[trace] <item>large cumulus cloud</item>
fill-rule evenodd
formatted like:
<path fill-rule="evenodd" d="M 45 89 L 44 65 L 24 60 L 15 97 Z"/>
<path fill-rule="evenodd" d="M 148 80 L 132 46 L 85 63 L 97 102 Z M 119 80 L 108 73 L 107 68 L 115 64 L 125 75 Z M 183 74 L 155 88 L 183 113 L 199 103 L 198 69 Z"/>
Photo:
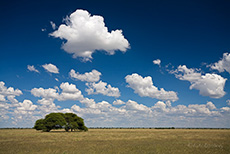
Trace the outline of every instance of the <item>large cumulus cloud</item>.
<path fill-rule="evenodd" d="M 78 9 L 69 16 L 64 19 L 65 23 L 60 25 L 58 29 L 49 35 L 54 37 L 66 40 L 62 47 L 67 53 L 73 54 L 73 58 L 81 57 L 84 61 L 88 61 L 92 59 L 92 54 L 97 50 L 104 50 L 108 54 L 113 55 L 117 49 L 124 52 L 130 47 L 127 39 L 125 39 L 122 33 L 122 30 L 112 30 L 110 33 L 105 25 L 104 20 L 102 16 L 95 15 L 91 16 L 90 13 L 85 10 Z"/>
<path fill-rule="evenodd" d="M 162 88 L 160 88 L 160 90 L 155 86 L 153 84 L 152 77 L 148 76 L 143 78 L 143 77 L 135 73 L 131 75 L 128 75 L 125 77 L 126 81 L 129 85 L 128 86 L 133 89 L 135 93 L 136 93 L 142 97 L 148 97 L 155 98 L 161 100 L 167 100 L 174 101 L 178 100 L 178 97 L 176 92 L 172 91 L 166 91 Z"/>
<path fill-rule="evenodd" d="M 189 81 L 191 84 L 190 89 L 194 89 L 199 90 L 199 94 L 203 96 L 208 96 L 212 98 L 219 98 L 223 97 L 226 93 L 224 90 L 225 83 L 227 79 L 221 76 L 214 73 L 210 74 L 211 73 L 207 73 L 203 75 L 196 69 L 190 68 L 190 69 L 185 65 L 181 65 L 175 70 L 170 72 L 175 75 L 177 79 Z"/>

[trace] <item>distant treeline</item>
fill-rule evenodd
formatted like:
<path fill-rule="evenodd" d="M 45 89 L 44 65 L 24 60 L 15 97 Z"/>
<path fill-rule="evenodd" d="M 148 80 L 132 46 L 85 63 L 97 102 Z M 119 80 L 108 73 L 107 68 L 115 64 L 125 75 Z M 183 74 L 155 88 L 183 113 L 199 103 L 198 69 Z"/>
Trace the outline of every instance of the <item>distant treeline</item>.
<path fill-rule="evenodd" d="M 189 128 L 183 127 L 89 127 L 89 129 L 230 129 L 230 128 L 191 128 L 187 127 Z"/>
<path fill-rule="evenodd" d="M 187 127 L 189 128 L 183 127 L 89 127 L 89 129 L 230 129 L 230 128 L 191 128 Z M 34 129 L 32 128 L 23 128 L 19 127 L 15 128 L 17 127 L 13 127 L 11 128 L 0 128 L 1 129 Z"/>
<path fill-rule="evenodd" d="M 4 128 L 0 128 L 1 129 L 34 129 L 32 128 L 26 128 L 16 127 L 18 128 L 14 127 L 10 128 L 11 127 L 7 128 L 8 127 Z"/>

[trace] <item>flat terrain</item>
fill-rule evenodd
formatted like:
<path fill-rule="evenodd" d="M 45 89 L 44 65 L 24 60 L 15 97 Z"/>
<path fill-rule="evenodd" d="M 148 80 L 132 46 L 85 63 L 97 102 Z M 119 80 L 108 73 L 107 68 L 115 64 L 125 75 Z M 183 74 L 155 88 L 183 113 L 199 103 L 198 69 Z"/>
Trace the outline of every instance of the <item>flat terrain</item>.
<path fill-rule="evenodd" d="M 200 153 L 205 154 L 230 154 L 230 130 L 221 130 L 199 129 L 91 129 L 87 132 L 66 132 L 62 131 L 42 132 L 31 129 L 0 129 L 0 153 L 3 154 L 65 154 L 83 154 L 106 153 L 104 154 L 113 153 L 121 153 L 142 154 L 146 153 L 181 154 L 191 153 L 198 154 Z"/>

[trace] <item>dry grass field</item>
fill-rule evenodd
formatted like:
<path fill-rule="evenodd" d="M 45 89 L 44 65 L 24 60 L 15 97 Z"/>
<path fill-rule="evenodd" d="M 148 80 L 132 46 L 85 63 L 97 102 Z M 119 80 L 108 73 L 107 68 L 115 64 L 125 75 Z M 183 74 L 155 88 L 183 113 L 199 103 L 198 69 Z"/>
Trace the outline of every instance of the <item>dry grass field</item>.
<path fill-rule="evenodd" d="M 129 154 L 127 153 L 136 154 L 153 153 L 174 154 L 184 154 L 188 153 L 201 154 L 230 154 L 230 130 L 221 130 L 199 129 L 91 129 L 87 132 L 66 132 L 62 131 L 42 132 L 31 129 L 0 129 L 0 153 L 3 154 L 76 154 L 87 154 L 85 153 L 94 154 L 100 153 L 108 154 L 112 153 Z"/>

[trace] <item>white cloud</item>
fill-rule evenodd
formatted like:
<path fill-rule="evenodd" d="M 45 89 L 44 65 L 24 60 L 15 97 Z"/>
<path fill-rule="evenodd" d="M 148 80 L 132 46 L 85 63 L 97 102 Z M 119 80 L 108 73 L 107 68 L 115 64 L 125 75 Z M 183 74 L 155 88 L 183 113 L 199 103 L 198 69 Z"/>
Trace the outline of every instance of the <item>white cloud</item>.
<path fill-rule="evenodd" d="M 53 112 L 73 112 L 85 119 L 86 126 L 101 127 L 134 127 L 132 126 L 141 127 L 167 127 L 171 126 L 178 127 L 189 127 L 193 126 L 200 127 L 229 127 L 230 109 L 229 107 L 224 107 L 217 109 L 213 102 L 208 102 L 205 104 L 191 104 L 187 106 L 183 105 L 171 106 L 170 101 L 162 102 L 164 101 L 159 101 L 152 106 L 147 106 L 132 100 L 125 102 L 118 100 L 114 101 L 112 106 L 108 101 L 103 101 L 96 103 L 93 99 L 85 98 L 77 88 L 76 85 L 65 82 L 58 87 L 45 89 L 43 88 L 35 88 L 30 91 L 35 97 L 41 97 L 41 99 L 37 101 L 37 105 L 33 104 L 30 100 L 24 100 L 23 102 L 16 105 L 9 104 L 4 101 L 0 102 L 0 122 L 8 121 L 9 115 L 15 126 L 24 127 L 31 127 L 37 119 L 43 118 L 47 114 Z M 81 107 L 75 104 L 70 108 L 62 108 L 54 103 L 55 100 L 61 101 L 70 100 L 76 100 L 83 104 Z M 8 95 L 1 98 L 2 100 L 7 98 L 9 96 L 15 96 L 13 91 L 11 90 L 11 95 L 7 92 Z M 7 87 L 1 86 L 2 91 L 6 91 Z M 120 105 L 118 107 L 113 105 Z"/>
<path fill-rule="evenodd" d="M 183 105 L 179 105 L 172 107 L 169 103 L 165 103 L 159 100 L 154 106 L 148 107 L 142 104 L 140 104 L 132 100 L 128 100 L 124 105 L 118 108 L 113 106 L 109 102 L 103 101 L 98 103 L 94 103 L 94 106 L 84 108 L 74 105 L 71 107 L 71 111 L 83 117 L 84 117 L 86 124 L 96 127 L 104 126 L 108 126 L 112 127 L 116 126 L 118 127 L 122 126 L 126 126 L 133 127 L 131 126 L 141 127 L 152 126 L 150 127 L 162 126 L 167 126 L 165 127 L 173 126 L 177 126 L 175 127 L 182 126 L 204 126 L 207 124 L 214 126 L 216 122 L 219 122 L 219 120 L 223 120 L 223 113 L 229 112 L 229 108 L 223 107 L 225 108 L 217 109 L 211 101 L 206 104 L 191 104 L 188 106 Z"/>
<path fill-rule="evenodd" d="M 164 102 L 160 101 L 158 101 L 155 105 L 151 107 L 153 111 L 160 112 L 162 112 L 168 115 L 173 116 L 177 116 L 182 115 L 186 117 L 190 117 L 190 116 L 194 117 L 207 116 L 218 116 L 221 114 L 217 111 L 215 111 L 217 108 L 215 106 L 212 102 L 208 102 L 205 104 L 191 104 L 187 106 L 183 105 L 178 105 L 174 107 L 166 105 Z"/>
<path fill-rule="evenodd" d="M 80 90 L 77 89 L 76 85 L 65 82 L 60 85 L 60 90 L 56 87 L 55 89 L 51 88 L 46 89 L 40 88 L 35 88 L 30 91 L 35 97 L 41 97 L 41 99 L 37 101 L 38 105 L 34 105 L 30 100 L 25 100 L 16 106 L 12 106 L 4 102 L 0 102 L 0 119 L 6 122 L 10 115 L 14 123 L 19 126 L 32 126 L 36 120 L 42 118 L 47 114 L 53 112 L 72 112 L 84 118 L 87 126 L 100 127 L 132 127 L 134 126 L 139 127 L 176 126 L 174 127 L 189 126 L 206 126 L 205 123 L 209 126 L 219 126 L 218 124 L 229 121 L 230 109 L 227 107 L 223 107 L 218 110 L 212 102 L 208 102 L 205 104 L 191 104 L 187 106 L 183 105 L 171 106 L 170 100 L 165 102 L 159 101 L 154 105 L 149 107 L 132 100 L 125 102 L 121 100 L 117 100 L 113 102 L 113 105 L 106 101 L 102 101 L 97 103 L 92 99 L 83 97 Z M 61 101 L 68 100 L 77 100 L 84 105 L 81 107 L 75 104 L 70 108 L 62 108 L 54 103 L 55 100 Z M 112 106 L 120 104 L 119 107 Z M 229 126 L 227 123 L 222 126 Z"/>
<path fill-rule="evenodd" d="M 69 84 L 67 81 L 66 83 L 62 83 L 60 86 L 61 90 L 62 88 L 62 92 L 59 96 L 58 100 L 82 100 L 83 98 L 83 96 L 80 90 L 75 87 L 77 86 L 73 84 Z"/>
<path fill-rule="evenodd" d="M 18 96 L 22 95 L 22 91 L 18 89 L 13 90 L 15 89 L 12 87 L 8 87 L 10 88 L 5 87 L 5 83 L 2 81 L 0 81 L 0 94 L 4 96 Z"/>
<path fill-rule="evenodd" d="M 213 64 L 212 64 L 208 66 L 212 68 L 210 69 L 214 69 L 219 71 L 220 72 L 228 71 L 226 72 L 230 73 L 230 53 L 224 53 L 223 56 L 223 58 L 217 62 Z"/>
<path fill-rule="evenodd" d="M 35 65 L 27 65 L 27 69 L 30 71 L 35 71 L 33 72 L 41 73 L 33 66 Z"/>
<path fill-rule="evenodd" d="M 117 101 L 116 99 L 113 103 L 113 105 L 121 105 L 126 103 L 121 100 L 119 98 Z"/>
<path fill-rule="evenodd" d="M 158 101 L 155 105 L 151 107 L 152 109 L 157 111 L 162 112 L 160 111 L 168 112 L 168 109 L 166 109 L 167 105 L 163 102 L 162 101 Z"/>
<path fill-rule="evenodd" d="M 54 22 L 50 21 L 50 23 L 52 27 L 53 30 L 57 29 L 56 28 L 56 24 Z"/>
<path fill-rule="evenodd" d="M 107 53 L 111 55 L 115 54 L 115 51 L 118 50 L 125 52 L 129 47 L 129 43 L 124 37 L 121 30 L 117 30 L 109 32 L 107 27 L 105 26 L 104 19 L 102 16 L 95 15 L 91 16 L 87 11 L 78 9 L 68 17 L 64 18 L 65 24 L 61 24 L 57 30 L 50 34 L 51 36 L 62 39 L 66 40 L 62 47 L 67 53 L 73 54 L 73 58 L 79 57 L 83 58 L 84 61 L 88 61 L 92 59 L 92 54 L 97 50 L 103 50 Z"/>
<path fill-rule="evenodd" d="M 76 85 L 72 84 L 70 84 L 67 82 L 63 83 L 61 83 L 60 87 L 62 90 L 62 92 L 69 93 L 75 93 L 79 91 L 76 87 Z"/>
<path fill-rule="evenodd" d="M 36 97 L 40 97 L 48 99 L 57 99 L 59 98 L 59 94 L 58 94 L 56 89 L 50 88 L 46 89 L 42 88 L 34 88 L 31 90 L 31 94 L 35 96 Z"/>
<path fill-rule="evenodd" d="M 86 91 L 89 95 L 92 94 L 102 94 L 108 96 L 118 97 L 120 96 L 120 92 L 118 88 L 112 87 L 111 85 L 101 81 L 97 83 L 93 82 L 94 83 L 86 83 L 86 86 L 88 86 L 88 90 L 87 88 Z"/>
<path fill-rule="evenodd" d="M 15 99 L 15 95 L 9 95 L 8 97 L 7 95 L 7 100 L 11 102 L 12 104 L 17 105 L 18 101 L 19 100 Z"/>
<path fill-rule="evenodd" d="M 130 110 L 135 110 L 149 112 L 150 110 L 151 109 L 146 106 L 142 104 L 138 104 L 137 102 L 130 100 L 129 100 L 126 102 L 125 109 Z"/>
<path fill-rule="evenodd" d="M 8 87 L 8 88 L 6 87 L 4 82 L 2 81 L 0 81 L 0 101 L 9 101 L 14 104 L 18 103 L 18 101 L 14 98 L 17 96 L 19 96 L 23 94 L 21 90 L 17 89 L 15 89 L 12 87 Z M 5 99 L 6 97 L 7 99 L 7 100 Z"/>
<path fill-rule="evenodd" d="M 5 96 L 0 94 L 0 102 L 5 102 L 6 101 Z"/>
<path fill-rule="evenodd" d="M 96 101 L 95 103 L 94 99 L 84 98 L 83 99 L 79 101 L 83 104 L 85 104 L 86 107 L 92 108 L 96 108 Z"/>
<path fill-rule="evenodd" d="M 54 99 L 51 98 L 47 99 L 49 98 L 42 98 L 42 99 L 37 101 L 37 103 L 41 104 L 42 105 L 37 107 L 39 111 L 40 114 L 44 116 L 48 113 L 54 112 L 58 112 L 58 111 L 60 107 L 61 106 L 56 106 L 54 102 L 53 103 Z"/>
<path fill-rule="evenodd" d="M 160 66 L 161 62 L 161 60 L 159 59 L 155 59 L 157 60 L 153 60 L 153 63 Z"/>
<path fill-rule="evenodd" d="M 230 107 L 222 107 L 221 110 L 223 112 L 230 112 Z"/>
<path fill-rule="evenodd" d="M 32 110 L 33 112 L 37 107 L 37 105 L 33 105 L 33 103 L 29 100 L 24 100 L 23 103 L 19 103 L 19 105 L 16 109 L 15 112 L 17 113 L 26 114 L 30 113 L 28 114 L 32 114 Z"/>
<path fill-rule="evenodd" d="M 213 103 L 209 101 L 208 103 L 207 101 L 206 107 L 211 110 L 217 109 L 216 108 L 216 107 Z"/>
<path fill-rule="evenodd" d="M 62 90 L 63 91 L 59 94 L 57 91 L 57 87 L 56 89 L 50 88 L 46 89 L 42 88 L 34 88 L 31 90 L 31 94 L 37 97 L 40 97 L 45 98 L 45 101 L 50 100 L 54 100 L 56 99 L 60 101 L 73 100 L 82 100 L 83 98 L 83 96 L 80 90 L 76 88 L 76 85 L 72 84 L 67 83 L 69 82 L 64 82 L 66 83 L 61 83 L 60 87 Z"/>
<path fill-rule="evenodd" d="M 203 96 L 208 96 L 212 98 L 220 98 L 224 96 L 226 94 L 224 90 L 225 83 L 227 79 L 224 78 L 219 75 L 212 73 L 214 74 L 207 73 L 204 75 L 203 75 L 196 69 L 188 69 L 185 65 L 181 66 L 181 64 L 175 71 L 171 71 L 171 73 L 175 75 L 176 77 L 177 78 L 181 80 L 186 80 L 190 82 L 191 84 L 190 89 L 195 89 L 199 90 L 199 94 Z"/>
<path fill-rule="evenodd" d="M 79 72 L 75 73 L 75 70 L 71 69 L 71 72 L 70 70 L 69 75 L 73 78 L 83 81 L 90 82 L 96 82 L 100 80 L 101 73 L 100 72 L 96 70 L 92 70 L 91 72 L 87 72 L 83 74 L 79 74 Z"/>
<path fill-rule="evenodd" d="M 59 69 L 54 65 L 50 63 L 51 64 L 45 64 L 41 66 L 47 71 L 51 73 L 59 74 L 57 73 L 59 73 Z"/>
<path fill-rule="evenodd" d="M 230 106 L 230 99 L 226 100 L 227 104 L 228 105 Z"/>
<path fill-rule="evenodd" d="M 158 88 L 153 85 L 152 77 L 148 76 L 144 78 L 141 76 L 135 73 L 131 75 L 128 75 L 125 77 L 126 81 L 129 85 L 128 86 L 132 88 L 134 91 L 136 93 L 142 97 L 144 96 L 147 97 L 155 98 L 161 100 L 167 100 L 174 101 L 178 100 L 177 93 L 173 91 L 165 91 L 162 87 L 159 91 Z"/>

